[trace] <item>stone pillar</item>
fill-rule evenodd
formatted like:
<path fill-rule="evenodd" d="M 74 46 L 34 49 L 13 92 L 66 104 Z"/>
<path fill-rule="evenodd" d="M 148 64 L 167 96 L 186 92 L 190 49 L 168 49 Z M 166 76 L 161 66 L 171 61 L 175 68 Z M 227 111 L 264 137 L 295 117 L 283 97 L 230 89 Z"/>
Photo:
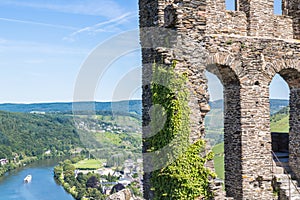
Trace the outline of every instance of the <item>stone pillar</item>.
<path fill-rule="evenodd" d="M 289 144 L 289 164 L 297 180 L 300 182 L 300 89 L 298 88 L 291 88 L 290 95 L 290 119 Z"/>
<path fill-rule="evenodd" d="M 216 75 L 224 86 L 224 153 L 225 183 L 226 197 L 232 197 L 235 199 L 243 199 L 243 190 L 242 167 L 242 139 L 241 116 L 241 98 L 240 94 L 241 90 L 240 83 L 237 76 L 233 70 L 229 66 L 223 65 L 214 64 L 207 66 L 207 70 L 212 73 Z"/>
<path fill-rule="evenodd" d="M 241 78 L 241 122 L 242 144 L 242 155 L 241 159 L 242 165 L 242 177 L 243 199 L 272 199 L 273 197 L 271 182 L 272 178 L 272 172 L 271 174 L 272 166 L 271 143 L 270 125 L 269 98 L 269 89 L 268 84 L 263 76 L 254 72 L 248 71 L 246 75 Z"/>
<path fill-rule="evenodd" d="M 230 85 L 225 85 L 224 88 L 224 148 L 225 156 L 224 160 L 225 174 L 225 185 L 226 195 L 229 197 L 233 197 L 236 199 L 242 199 L 242 162 L 241 157 L 242 159 L 241 123 L 240 119 L 241 115 L 240 98 L 240 88 L 239 84 L 234 84 Z"/>
<path fill-rule="evenodd" d="M 292 17 L 293 18 L 293 22 L 294 38 L 296 39 L 300 39 L 300 4 L 299 0 L 284 0 L 283 3 L 284 7 L 283 8 L 283 12 L 284 14 Z"/>
<path fill-rule="evenodd" d="M 155 48 L 156 45 L 153 44 L 153 40 L 155 40 L 151 34 L 151 30 L 149 30 L 150 33 L 147 32 L 149 29 L 161 26 L 163 25 L 162 18 L 162 13 L 161 4 L 165 2 L 161 0 L 139 0 L 139 22 L 141 30 L 140 38 L 142 47 L 142 60 L 143 64 L 142 75 L 142 88 L 143 92 L 142 97 L 143 111 L 142 109 L 143 129 L 143 134 L 145 135 L 149 134 L 149 129 L 148 127 L 151 119 L 149 113 L 151 106 L 152 108 L 151 92 L 150 83 L 152 75 L 152 63 L 158 60 L 161 60 L 160 56 Z M 143 191 L 145 199 L 153 199 L 153 193 L 151 190 L 151 181 L 150 183 L 151 172 L 147 171 L 143 175 Z M 150 144 L 144 141 L 142 148 L 142 152 L 145 154 L 150 147 Z M 143 157 L 143 165 L 151 169 L 151 162 Z"/>
<path fill-rule="evenodd" d="M 251 36 L 257 36 L 264 37 L 262 36 L 271 37 L 273 36 L 274 24 L 273 20 L 274 14 L 273 16 L 274 10 L 274 0 L 240 0 L 239 6 L 239 10 L 245 12 L 247 16 L 248 22 L 248 35 Z"/>

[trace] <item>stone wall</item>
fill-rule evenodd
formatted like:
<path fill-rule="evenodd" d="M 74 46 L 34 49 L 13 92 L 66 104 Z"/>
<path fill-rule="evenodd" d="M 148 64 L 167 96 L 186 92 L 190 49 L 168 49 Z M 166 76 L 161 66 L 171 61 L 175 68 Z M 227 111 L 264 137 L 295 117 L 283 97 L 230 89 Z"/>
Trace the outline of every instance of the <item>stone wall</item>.
<path fill-rule="evenodd" d="M 238 11 L 225 11 L 225 0 L 175 0 L 171 1 L 155 0 L 140 0 L 140 28 L 153 27 L 150 31 L 141 30 L 141 36 L 143 67 L 143 134 L 148 135 L 146 126 L 150 123 L 149 111 L 152 105 L 151 100 L 150 82 L 153 62 L 169 66 L 175 59 L 177 63 L 175 70 L 188 75 L 190 92 L 191 122 L 190 142 L 192 143 L 205 136 L 204 123 L 204 118 L 209 109 L 208 103 L 209 99 L 205 70 L 212 72 L 219 78 L 224 87 L 224 126 L 225 158 L 225 187 L 227 196 L 236 199 L 273 199 L 271 183 L 272 176 L 271 171 L 272 164 L 269 106 L 269 86 L 274 76 L 278 73 L 286 80 L 291 89 L 290 106 L 291 110 L 290 127 L 290 166 L 300 181 L 300 137 L 298 133 L 300 129 L 300 100 L 300 42 L 291 38 L 297 38 L 296 33 L 294 12 L 287 12 L 290 16 L 274 16 L 273 11 L 273 0 L 240 0 Z M 144 195 L 146 199 L 153 199 L 150 180 L 151 172 L 146 171 L 144 175 Z M 144 154 L 151 147 L 144 142 L 143 147 Z M 144 166 L 152 164 L 144 159 Z M 294 5 L 297 3 L 290 1 L 287 5 Z"/>
<path fill-rule="evenodd" d="M 283 13 L 287 15 L 292 17 L 293 21 L 294 38 L 296 39 L 300 39 L 300 13 L 299 0 L 283 0 Z"/>
<path fill-rule="evenodd" d="M 252 1 L 244 0 L 240 0 L 240 9 L 238 10 L 245 12 L 248 20 L 248 35 L 253 36 L 259 36 L 272 37 L 274 28 L 273 21 L 274 0 L 250 0 Z"/>
<path fill-rule="evenodd" d="M 274 37 L 277 38 L 289 39 L 293 39 L 294 35 L 293 28 L 293 21 L 291 17 L 285 16 L 274 16 Z"/>

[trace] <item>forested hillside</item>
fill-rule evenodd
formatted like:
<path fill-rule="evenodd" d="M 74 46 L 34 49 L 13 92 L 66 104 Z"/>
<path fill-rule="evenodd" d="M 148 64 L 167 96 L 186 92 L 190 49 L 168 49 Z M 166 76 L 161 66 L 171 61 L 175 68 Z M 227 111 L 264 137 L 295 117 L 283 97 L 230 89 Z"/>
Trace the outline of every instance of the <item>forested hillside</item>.
<path fill-rule="evenodd" d="M 46 151 L 50 150 L 52 154 L 56 154 L 66 152 L 72 148 L 81 146 L 78 134 L 73 123 L 72 118 L 61 115 L 40 115 L 34 114 L 12 113 L 0 111 L 0 159 L 2 158 L 13 159 L 17 155 L 21 157 L 41 156 Z"/>
<path fill-rule="evenodd" d="M 80 153 L 90 152 L 90 156 L 96 156 L 97 158 L 106 159 L 107 165 L 114 166 L 121 166 L 126 159 L 131 158 L 140 159 L 142 138 L 141 135 L 141 120 L 137 115 L 124 112 L 122 116 L 120 113 L 112 115 L 112 111 L 99 111 L 103 114 L 90 116 L 81 114 L 76 116 L 68 114 L 56 113 L 41 114 L 23 113 L 17 113 L 0 111 L 0 159 L 5 160 L 6 164 L 0 165 L 0 175 L 9 170 L 35 160 L 43 158 L 62 156 L 73 154 L 75 152 Z"/>

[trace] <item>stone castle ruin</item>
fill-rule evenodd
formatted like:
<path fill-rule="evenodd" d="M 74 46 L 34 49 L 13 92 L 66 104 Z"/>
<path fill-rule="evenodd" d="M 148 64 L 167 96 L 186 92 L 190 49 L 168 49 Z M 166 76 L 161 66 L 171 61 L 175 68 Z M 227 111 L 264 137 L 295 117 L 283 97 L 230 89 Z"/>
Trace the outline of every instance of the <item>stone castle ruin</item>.
<path fill-rule="evenodd" d="M 300 182 L 300 23 L 300 0 L 282 0 L 282 15 L 274 15 L 274 0 L 235 0 L 236 11 L 226 11 L 225 0 L 139 0 L 141 37 L 143 65 L 143 125 L 147 126 L 150 120 L 149 111 L 152 105 L 149 83 L 152 71 L 150 63 L 160 63 L 169 66 L 173 60 L 177 61 L 176 71 L 187 73 L 191 91 L 190 106 L 192 110 L 191 118 L 192 124 L 190 138 L 191 142 L 204 137 L 204 118 L 209 109 L 208 103 L 209 99 L 205 74 L 206 70 L 216 75 L 224 86 L 224 126 L 225 160 L 225 184 L 226 196 L 236 199 L 273 199 L 272 177 L 274 172 L 272 168 L 274 163 L 271 151 L 270 116 L 269 99 L 269 85 L 275 75 L 280 74 L 289 85 L 290 95 L 289 166 L 293 175 Z M 149 180 L 152 172 L 144 172 L 144 195 L 146 199 L 151 199 L 151 184 Z M 160 36 L 169 31 L 176 33 L 170 35 L 171 41 L 164 40 L 167 45 L 160 43 Z M 164 29 L 156 34 L 142 30 L 156 30 Z M 149 38 L 158 43 L 149 47 Z"/>

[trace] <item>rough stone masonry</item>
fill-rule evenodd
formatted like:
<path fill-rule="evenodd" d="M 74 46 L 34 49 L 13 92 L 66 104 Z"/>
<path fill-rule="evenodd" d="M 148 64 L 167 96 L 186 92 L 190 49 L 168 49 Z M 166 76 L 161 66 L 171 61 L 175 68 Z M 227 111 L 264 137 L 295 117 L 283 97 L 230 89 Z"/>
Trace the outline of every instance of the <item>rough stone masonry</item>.
<path fill-rule="evenodd" d="M 173 60 L 177 61 L 176 71 L 188 73 L 189 85 L 191 92 L 190 105 L 192 112 L 190 117 L 192 124 L 190 138 L 191 143 L 200 138 L 204 138 L 204 118 L 209 109 L 208 103 L 209 99 L 205 74 L 206 70 L 216 75 L 224 86 L 224 114 L 225 170 L 225 185 L 226 195 L 235 199 L 272 199 L 272 167 L 269 100 L 269 85 L 275 75 L 280 74 L 290 86 L 290 120 L 289 147 L 290 157 L 289 164 L 296 178 L 300 181 L 300 43 L 300 0 L 283 0 L 282 5 L 283 15 L 274 15 L 274 0 L 236 0 L 236 11 L 226 11 L 225 0 L 139 0 L 141 37 L 143 68 L 143 124 L 145 128 L 150 122 L 149 110 L 152 106 L 149 82 L 151 79 L 152 63 L 159 63 L 169 66 Z M 152 199 L 150 176 L 152 172 L 144 172 L 144 198 Z M 144 142 L 143 147 L 144 153 L 148 146 Z"/>

